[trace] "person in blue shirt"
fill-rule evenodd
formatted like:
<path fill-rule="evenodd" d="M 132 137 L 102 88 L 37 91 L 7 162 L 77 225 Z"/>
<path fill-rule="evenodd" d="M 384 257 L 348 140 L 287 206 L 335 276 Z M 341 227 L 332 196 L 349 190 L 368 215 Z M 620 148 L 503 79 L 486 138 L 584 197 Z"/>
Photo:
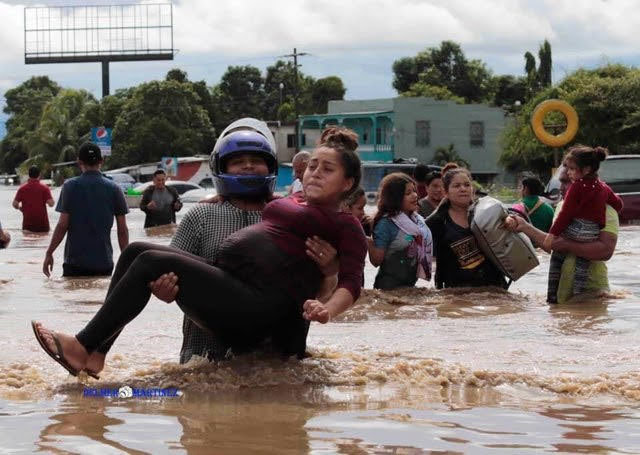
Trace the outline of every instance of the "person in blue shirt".
<path fill-rule="evenodd" d="M 125 217 L 128 211 L 122 190 L 113 182 L 102 175 L 100 171 L 103 160 L 98 145 L 88 142 L 81 145 L 78 154 L 78 165 L 83 172 L 80 176 L 67 180 L 63 186 L 56 208 L 60 215 L 43 262 L 43 272 L 48 278 L 54 266 L 53 253 L 66 235 L 63 268 L 63 276 L 110 276 L 113 269 L 113 253 L 110 235 L 114 216 L 116 220 L 118 241 L 121 251 L 128 245 L 128 230 Z"/>
<path fill-rule="evenodd" d="M 378 209 L 373 222 L 373 237 L 369 242 L 369 257 L 372 264 L 380 267 L 374 282 L 374 288 L 386 290 L 414 286 L 418 278 L 430 280 L 431 276 L 432 248 L 432 238 L 431 233 L 424 220 L 418 213 L 418 198 L 415 181 L 408 175 L 401 173 L 392 173 L 383 178 L 380 185 Z"/>

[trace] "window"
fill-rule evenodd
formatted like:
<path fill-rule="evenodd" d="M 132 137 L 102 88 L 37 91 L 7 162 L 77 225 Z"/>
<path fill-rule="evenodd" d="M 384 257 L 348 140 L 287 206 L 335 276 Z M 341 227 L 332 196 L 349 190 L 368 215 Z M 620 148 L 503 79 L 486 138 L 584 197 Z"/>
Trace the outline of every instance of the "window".
<path fill-rule="evenodd" d="M 362 135 L 362 143 L 365 144 L 368 142 L 368 132 L 366 131 L 364 131 Z"/>
<path fill-rule="evenodd" d="M 287 137 L 287 148 L 294 148 L 296 147 L 295 134 L 288 134 Z"/>
<path fill-rule="evenodd" d="M 384 144 L 386 143 L 385 138 L 382 137 L 382 128 L 378 127 L 377 129 L 376 127 L 376 144 Z"/>
<path fill-rule="evenodd" d="M 301 136 L 301 146 L 306 146 L 306 136 L 307 135 L 303 134 Z"/>
<path fill-rule="evenodd" d="M 484 146 L 484 122 L 480 121 L 471 121 L 470 124 L 470 146 L 477 146 L 481 147 Z"/>
<path fill-rule="evenodd" d="M 430 121 L 425 121 L 421 120 L 416 122 L 415 126 L 416 132 L 416 147 L 428 147 L 430 144 Z"/>

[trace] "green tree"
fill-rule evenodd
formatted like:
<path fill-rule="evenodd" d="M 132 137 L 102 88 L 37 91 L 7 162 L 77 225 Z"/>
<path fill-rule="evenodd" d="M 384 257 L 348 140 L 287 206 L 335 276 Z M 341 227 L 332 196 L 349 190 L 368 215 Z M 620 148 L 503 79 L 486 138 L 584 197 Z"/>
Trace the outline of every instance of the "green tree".
<path fill-rule="evenodd" d="M 495 78 L 495 93 L 493 101 L 493 105 L 502 107 L 506 106 L 509 111 L 513 112 L 513 107 L 516 101 L 524 102 L 527 97 L 527 82 L 526 78 L 509 75 L 502 75 Z"/>
<path fill-rule="evenodd" d="M 541 90 L 551 86 L 552 82 L 552 52 L 550 43 L 546 39 L 539 47 L 538 55 L 539 59 L 538 66 L 536 69 L 536 58 L 528 51 L 524 54 L 525 62 L 525 70 L 527 85 L 527 99 L 532 98 Z"/>
<path fill-rule="evenodd" d="M 100 106 L 94 97 L 88 92 L 84 90 L 63 89 L 51 100 L 45 106 L 39 123 L 34 135 L 30 137 L 28 144 L 29 148 L 29 158 L 22 164 L 23 170 L 33 163 L 37 163 L 46 170 L 54 163 L 75 160 L 77 157 L 76 150 L 81 143 L 90 139 L 90 128 L 100 123 Z"/>
<path fill-rule="evenodd" d="M 451 143 L 446 147 L 440 147 L 436 148 L 433 159 L 431 163 L 436 165 L 443 166 L 448 163 L 451 162 L 457 163 L 458 165 L 463 166 L 469 168 L 469 163 L 461 157 L 455 149 L 455 145 Z"/>
<path fill-rule="evenodd" d="M 0 145 L 0 168 L 5 172 L 14 172 L 17 166 L 30 156 L 28 144 L 32 139 L 38 126 L 45 105 L 59 93 L 60 87 L 56 82 L 52 81 L 46 76 L 34 76 L 13 89 L 8 90 L 5 94 L 6 104 L 3 111 L 10 116 L 6 123 L 7 133 Z"/>
<path fill-rule="evenodd" d="M 213 90 L 213 99 L 216 115 L 215 124 L 216 130 L 220 131 L 233 120 L 243 117 L 250 117 L 261 118 L 263 113 L 264 95 L 264 80 L 258 68 L 250 65 L 244 66 L 229 66 L 227 70 L 223 75 L 220 82 Z"/>
<path fill-rule="evenodd" d="M 281 108 L 281 100 L 283 105 L 288 103 L 291 107 L 291 113 L 293 113 L 295 78 L 294 66 L 292 62 L 286 62 L 282 60 L 278 60 L 274 65 L 267 67 L 265 76 L 264 91 L 263 119 L 277 119 L 283 121 L 286 119 L 280 117 L 279 112 Z M 300 87 L 300 72 L 298 83 Z M 282 92 L 279 85 L 282 84 Z"/>
<path fill-rule="evenodd" d="M 214 133 L 206 111 L 199 103 L 200 99 L 190 84 L 170 80 L 168 81 L 153 81 L 139 85 L 125 105 L 116 123 L 113 133 L 113 154 L 109 160 L 109 166 L 114 167 L 156 161 L 163 156 L 189 156 L 209 153 L 214 141 Z"/>
<path fill-rule="evenodd" d="M 455 95 L 447 87 L 436 86 L 421 82 L 413 83 L 409 90 L 402 93 L 402 96 L 409 97 L 429 97 L 438 100 L 451 100 L 459 104 L 464 104 L 465 100 L 461 97 Z"/>
<path fill-rule="evenodd" d="M 393 66 L 394 74 L 394 80 L 393 85 L 399 93 L 405 93 L 410 91 L 412 85 L 419 82 L 431 86 L 447 88 L 453 94 L 464 99 L 468 103 L 489 101 L 491 97 L 491 86 L 492 76 L 491 72 L 481 60 L 468 60 L 459 44 L 451 41 L 442 41 L 439 47 L 428 48 L 416 55 L 413 59 L 406 57 L 396 61 Z"/>
<path fill-rule="evenodd" d="M 543 44 L 540 45 L 538 56 L 539 56 L 539 64 L 537 72 L 537 76 L 540 88 L 546 88 L 552 86 L 552 58 L 551 45 L 546 39 Z"/>
<path fill-rule="evenodd" d="M 556 86 L 545 89 L 524 105 L 519 115 L 503 132 L 503 150 L 500 160 L 509 170 L 532 170 L 546 175 L 554 164 L 554 149 L 539 142 L 531 129 L 530 122 L 532 112 L 539 103 L 547 99 L 558 98 L 566 101 L 576 109 L 579 117 L 579 130 L 573 142 L 608 147 L 611 153 L 636 153 L 640 145 L 640 69 L 632 68 L 621 65 L 609 65 L 591 70 L 581 69 L 571 74 Z"/>
<path fill-rule="evenodd" d="M 312 113 L 328 113 L 328 102 L 332 100 L 343 100 L 346 92 L 346 89 L 341 79 L 336 76 L 330 76 L 319 79 L 314 82 L 311 89 L 312 109 L 311 107 Z"/>

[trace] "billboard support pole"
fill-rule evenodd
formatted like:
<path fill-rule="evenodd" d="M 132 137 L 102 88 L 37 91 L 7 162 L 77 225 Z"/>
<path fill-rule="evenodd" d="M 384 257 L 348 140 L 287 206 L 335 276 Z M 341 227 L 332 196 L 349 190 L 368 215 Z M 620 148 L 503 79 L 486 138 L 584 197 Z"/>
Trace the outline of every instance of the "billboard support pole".
<path fill-rule="evenodd" d="M 102 69 L 102 96 L 103 98 L 109 95 L 110 89 L 109 80 L 110 82 L 109 75 L 109 60 L 105 59 L 101 61 Z"/>

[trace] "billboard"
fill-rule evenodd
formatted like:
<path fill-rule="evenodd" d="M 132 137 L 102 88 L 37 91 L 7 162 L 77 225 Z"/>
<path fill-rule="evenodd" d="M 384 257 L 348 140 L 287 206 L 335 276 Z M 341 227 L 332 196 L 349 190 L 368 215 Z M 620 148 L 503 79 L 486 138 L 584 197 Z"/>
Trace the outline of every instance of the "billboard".
<path fill-rule="evenodd" d="M 94 6 L 26 7 L 24 11 L 24 37 L 25 63 L 56 63 L 149 60 L 173 59 L 173 26 L 172 7 L 171 3 L 155 4 L 144 4 L 133 4 Z"/>

